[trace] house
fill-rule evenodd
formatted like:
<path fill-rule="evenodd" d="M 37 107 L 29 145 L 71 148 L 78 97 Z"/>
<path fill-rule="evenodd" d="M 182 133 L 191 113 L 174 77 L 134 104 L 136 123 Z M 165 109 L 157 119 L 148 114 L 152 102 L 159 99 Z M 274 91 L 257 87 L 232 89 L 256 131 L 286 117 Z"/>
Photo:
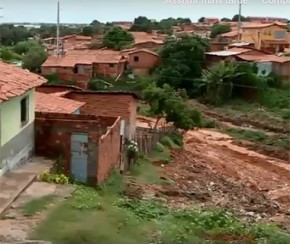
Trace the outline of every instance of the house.
<path fill-rule="evenodd" d="M 134 38 L 134 42 L 133 46 L 137 48 L 143 48 L 156 49 L 162 47 L 164 43 L 165 38 L 164 36 L 160 36 L 149 33 L 143 32 L 131 32 Z"/>
<path fill-rule="evenodd" d="M 35 112 L 48 113 L 53 113 L 74 114 L 80 114 L 80 109 L 85 103 L 61 97 L 61 95 L 63 95 L 67 93 L 65 92 L 52 94 L 48 94 L 35 91 Z"/>
<path fill-rule="evenodd" d="M 237 55 L 245 54 L 253 56 L 258 56 L 265 55 L 266 53 L 260 50 L 250 48 L 242 47 L 234 47 L 226 50 L 218 51 L 207 52 L 206 55 L 206 65 L 209 66 L 213 65 L 214 64 L 223 60 L 237 60 Z"/>
<path fill-rule="evenodd" d="M 69 175 L 79 182 L 98 184 L 102 183 L 108 176 L 112 169 L 119 167 L 122 149 L 121 138 L 121 130 L 120 117 L 106 117 L 82 114 L 77 114 L 45 112 L 37 112 L 35 120 L 35 136 L 36 146 L 35 150 L 37 155 L 58 159 L 59 163 L 67 175 Z"/>
<path fill-rule="evenodd" d="M 34 149 L 34 124 L 35 102 L 35 87 L 45 84 L 47 80 L 42 77 L 20 68 L 1 62 L 0 63 L 0 146 L 0 174 L 2 174 L 9 170 L 27 162 L 33 155 Z"/>
<path fill-rule="evenodd" d="M 149 73 L 151 69 L 159 65 L 160 61 L 159 55 L 156 53 L 147 49 L 137 49 L 128 53 L 128 67 L 132 69 L 134 74 L 140 75 L 144 75 Z"/>
<path fill-rule="evenodd" d="M 269 72 L 266 73 L 269 73 L 272 71 L 280 76 L 286 84 L 290 85 L 290 57 L 280 57 L 272 54 L 256 55 L 250 55 L 247 53 L 242 53 L 244 54 L 237 55 L 237 59 L 243 61 L 253 62 L 257 64 L 262 68 L 263 68 L 261 64 L 267 64 Z"/>
<path fill-rule="evenodd" d="M 76 35 L 68 35 L 70 36 L 65 36 L 60 38 L 59 47 L 59 49 L 62 54 L 69 50 L 78 49 L 82 48 L 83 49 L 88 49 L 89 44 L 92 42 L 92 37 L 88 36 Z M 49 55 L 54 55 L 56 54 L 57 46 L 57 38 L 55 37 L 49 37 L 51 38 L 46 38 L 42 40 L 48 51 Z"/>
<path fill-rule="evenodd" d="M 136 128 L 137 110 L 137 102 L 139 98 L 135 93 L 119 91 L 71 91 L 63 96 L 63 97 L 71 99 L 82 102 L 85 102 L 85 105 L 81 107 L 80 111 L 81 113 L 97 115 L 98 116 L 103 116 L 116 117 L 120 116 L 125 129 L 124 136 L 129 139 L 131 139 L 134 137 Z"/>
<path fill-rule="evenodd" d="M 105 76 L 116 77 L 123 73 L 126 68 L 126 59 L 122 56 L 120 52 L 108 50 L 72 50 L 64 56 L 58 57 L 49 56 L 46 61 L 42 64 L 41 69 L 42 75 L 57 74 L 60 80 L 67 81 L 75 81 L 81 83 L 83 88 L 86 88 L 87 84 L 92 77 L 101 76 Z"/>
<path fill-rule="evenodd" d="M 76 180 L 81 182 L 98 183 L 102 183 L 107 177 L 112 169 L 119 167 L 122 159 L 122 135 L 124 135 L 124 126 L 121 125 L 121 117 L 99 116 L 93 114 L 89 114 L 88 110 L 81 109 L 87 105 L 83 102 L 63 97 L 72 90 L 77 90 L 70 86 L 65 90 L 65 86 L 52 86 L 49 91 L 50 85 L 44 85 L 43 87 L 39 87 L 36 92 L 35 137 L 36 144 L 35 151 L 37 155 L 58 159 L 58 164 L 62 167 L 66 174 L 71 176 Z"/>
<path fill-rule="evenodd" d="M 137 94 L 131 92 L 113 91 L 85 91 L 80 89 L 78 90 L 73 87 L 69 86 L 61 85 L 54 85 L 46 84 L 37 88 L 37 92 L 45 93 L 52 95 L 58 95 L 64 98 L 70 99 L 84 103 L 85 103 L 80 109 L 80 114 L 87 114 L 101 116 L 117 117 L 120 116 L 123 121 L 125 130 L 125 135 L 127 138 L 131 138 L 134 136 L 136 124 L 137 114 L 137 102 L 139 98 Z"/>
<path fill-rule="evenodd" d="M 205 18 L 203 22 L 203 24 L 210 25 L 216 24 L 220 22 L 221 21 L 217 18 L 212 17 L 210 18 Z"/>
<path fill-rule="evenodd" d="M 246 23 L 248 24 L 243 23 L 240 34 L 241 41 L 254 44 L 255 48 L 275 53 L 276 52 L 283 52 L 286 47 L 287 49 L 290 45 L 288 38 L 287 31 L 287 25 L 283 23 L 277 22 L 272 23 Z M 225 33 L 220 36 L 222 41 L 225 41 L 229 43 L 233 42 L 238 41 L 238 28 L 231 31 L 232 32 Z"/>
<path fill-rule="evenodd" d="M 218 51 L 206 52 L 206 62 L 207 66 L 210 66 L 214 64 L 223 60 L 236 60 L 236 56 L 238 55 L 247 53 L 249 55 L 263 55 L 264 53 L 264 52 L 254 49 L 242 47 L 234 47 L 226 50 Z"/>

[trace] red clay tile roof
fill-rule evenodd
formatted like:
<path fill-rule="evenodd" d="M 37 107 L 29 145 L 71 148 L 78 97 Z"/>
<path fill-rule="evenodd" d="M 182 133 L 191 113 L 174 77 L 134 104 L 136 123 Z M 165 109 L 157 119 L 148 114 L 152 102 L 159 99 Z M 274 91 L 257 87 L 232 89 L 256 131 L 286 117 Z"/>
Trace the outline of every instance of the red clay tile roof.
<path fill-rule="evenodd" d="M 60 113 L 65 113 L 70 114 L 74 112 L 86 103 L 57 96 L 57 95 L 41 93 L 36 91 L 36 95 L 35 110 L 37 112 Z"/>
<path fill-rule="evenodd" d="M 163 41 L 164 37 L 162 36 L 160 36 L 149 33 L 143 32 L 131 32 L 132 36 L 133 35 L 135 42 L 135 44 L 145 43 L 149 42 L 153 42 L 157 44 L 162 44 L 165 42 Z"/>
<path fill-rule="evenodd" d="M 119 63 L 123 61 L 123 57 L 120 52 L 108 50 L 71 50 L 67 52 L 65 56 L 60 57 L 56 57 L 52 56 L 48 57 L 46 61 L 42 64 L 42 67 L 74 67 L 76 64 L 91 65 L 94 63 Z"/>
<path fill-rule="evenodd" d="M 0 61 L 0 103 L 1 103 L 10 99 L 14 97 L 23 95 L 26 92 L 31 89 L 41 85 L 47 82 L 47 80 L 46 79 L 27 70 L 10 65 Z"/>
<path fill-rule="evenodd" d="M 249 61 L 266 62 L 272 62 L 281 63 L 290 62 L 290 57 L 281 57 L 274 55 L 264 54 L 266 55 L 250 55 L 245 53 L 245 54 L 238 55 L 236 56 L 244 60 Z"/>
<path fill-rule="evenodd" d="M 253 23 L 255 22 L 251 23 L 252 22 L 245 24 L 242 23 L 242 29 L 254 29 L 259 28 L 257 29 L 269 27 L 271 26 L 275 26 L 275 25 L 280 27 L 287 28 L 287 24 L 279 22 L 267 23 Z"/>
<path fill-rule="evenodd" d="M 234 37 L 238 36 L 238 30 L 234 30 L 223 34 L 220 35 L 223 37 L 227 37 L 225 38 L 230 37 Z"/>
<path fill-rule="evenodd" d="M 136 49 L 128 53 L 128 55 L 141 52 L 144 52 L 157 56 L 159 55 L 157 53 L 147 49 Z"/>

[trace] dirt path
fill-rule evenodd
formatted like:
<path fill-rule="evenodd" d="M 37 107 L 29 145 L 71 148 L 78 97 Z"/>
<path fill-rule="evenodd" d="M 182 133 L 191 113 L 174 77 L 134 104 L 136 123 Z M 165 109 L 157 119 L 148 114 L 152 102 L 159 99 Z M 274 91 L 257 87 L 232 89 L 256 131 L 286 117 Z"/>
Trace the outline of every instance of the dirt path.
<path fill-rule="evenodd" d="M 198 202 L 203 206 L 221 206 L 236 210 L 242 218 L 258 219 L 262 219 L 280 224 L 290 230 L 290 165 L 285 161 L 265 155 L 235 144 L 234 139 L 227 135 L 219 132 L 213 129 L 198 129 L 200 130 L 190 131 L 185 134 L 184 141 L 184 150 L 173 150 L 172 153 L 173 162 L 167 165 L 161 165 L 165 169 L 163 177 L 173 180 L 175 184 L 156 188 L 157 192 L 167 196 L 168 201 L 174 205 L 182 205 L 191 204 L 191 200 Z M 143 123 L 149 122 L 153 123 L 155 119 L 149 118 L 142 118 Z"/>

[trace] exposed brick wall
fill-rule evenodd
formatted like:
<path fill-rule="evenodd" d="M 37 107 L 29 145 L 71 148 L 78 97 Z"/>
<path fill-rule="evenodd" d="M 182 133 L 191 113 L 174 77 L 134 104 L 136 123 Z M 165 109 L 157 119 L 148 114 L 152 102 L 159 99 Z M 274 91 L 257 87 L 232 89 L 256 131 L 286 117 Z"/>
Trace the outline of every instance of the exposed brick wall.
<path fill-rule="evenodd" d="M 119 62 L 121 63 L 116 63 L 109 65 L 111 64 L 105 63 L 94 63 L 93 66 L 93 74 L 96 75 L 108 76 L 115 77 L 119 75 L 119 74 L 124 72 L 125 68 L 125 62 Z"/>
<path fill-rule="evenodd" d="M 118 165 L 120 157 L 120 148 L 121 144 L 120 139 L 120 126 L 121 118 L 119 118 L 114 124 L 107 132 L 104 136 L 103 134 L 99 139 L 98 146 L 99 151 L 98 156 L 98 164 L 97 175 L 98 183 L 102 183 L 108 176 L 113 168 L 116 168 Z"/>
<path fill-rule="evenodd" d="M 71 92 L 65 95 L 66 98 L 72 99 L 87 103 L 79 110 L 85 114 L 92 114 L 100 116 L 105 116 L 116 117 L 121 116 L 122 119 L 126 121 L 127 127 L 128 129 L 126 130 L 128 134 L 134 134 L 134 128 L 136 123 L 137 109 L 137 102 L 131 95 L 123 94 L 111 94 L 89 93 L 75 92 Z"/>
<path fill-rule="evenodd" d="M 159 56 L 157 56 L 155 55 L 142 50 L 138 51 L 140 52 L 135 52 L 131 54 L 129 54 L 128 63 L 128 64 L 133 70 L 137 70 L 136 71 L 135 73 L 144 74 L 148 73 L 152 68 L 157 66 L 159 64 L 160 60 Z M 139 60 L 137 62 L 133 60 L 137 56 Z"/>
<path fill-rule="evenodd" d="M 35 150 L 37 155 L 40 155 L 55 158 L 62 157 L 62 162 L 65 170 L 68 174 L 70 173 L 71 153 L 71 137 L 72 133 L 88 133 L 89 143 L 95 145 L 95 148 L 99 148 L 94 160 L 97 168 L 101 167 L 101 177 L 103 181 L 108 174 L 108 170 L 119 160 L 115 160 L 119 157 L 120 145 L 120 122 L 121 118 L 87 115 L 64 114 L 44 113 L 36 113 L 35 124 Z M 96 172 L 90 172 L 89 175 L 95 175 L 95 181 L 97 181 L 99 176 L 99 172 L 97 169 Z M 100 139 L 102 135 L 105 135 L 102 140 Z M 100 142 L 102 146 L 97 146 Z M 113 140 L 109 139 L 112 135 Z M 108 127 L 112 127 L 109 130 Z"/>

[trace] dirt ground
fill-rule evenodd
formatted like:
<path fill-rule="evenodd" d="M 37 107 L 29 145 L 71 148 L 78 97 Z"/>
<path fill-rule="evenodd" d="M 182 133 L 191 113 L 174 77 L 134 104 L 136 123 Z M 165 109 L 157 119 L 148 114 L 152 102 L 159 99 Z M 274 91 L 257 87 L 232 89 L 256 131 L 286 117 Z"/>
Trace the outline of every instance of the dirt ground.
<path fill-rule="evenodd" d="M 219 206 L 228 208 L 234 210 L 238 216 L 248 221 L 263 220 L 267 222 L 271 221 L 290 231 L 290 165 L 285 161 L 258 153 L 234 144 L 234 140 L 229 136 L 218 132 L 213 129 L 200 129 L 187 132 L 184 138 L 185 145 L 183 150 L 179 149 L 172 151 L 172 163 L 168 164 L 162 164 L 162 162 L 156 162 L 157 166 L 161 164 L 164 169 L 163 173 L 161 177 L 167 179 L 174 181 L 174 183 L 167 185 L 150 187 L 143 190 L 152 194 L 164 196 L 171 205 L 186 206 L 195 202 L 202 207 Z M 145 124 L 144 117 L 141 121 Z"/>
<path fill-rule="evenodd" d="M 31 216 L 24 216 L 21 209 L 24 205 L 32 200 L 41 198 L 47 196 L 52 195 L 58 197 L 56 201 L 59 201 L 70 195 L 74 189 L 70 186 L 66 185 L 57 185 L 40 182 L 36 181 L 29 186 L 17 199 L 5 213 L 1 216 L 0 223 L 1 228 L 0 231 L 0 242 L 9 242 L 22 241 L 28 239 L 27 235 L 41 220 L 45 219 L 46 213 L 45 211 L 35 215 Z M 54 207 L 52 206 L 57 202 L 49 203 L 49 207 Z"/>

